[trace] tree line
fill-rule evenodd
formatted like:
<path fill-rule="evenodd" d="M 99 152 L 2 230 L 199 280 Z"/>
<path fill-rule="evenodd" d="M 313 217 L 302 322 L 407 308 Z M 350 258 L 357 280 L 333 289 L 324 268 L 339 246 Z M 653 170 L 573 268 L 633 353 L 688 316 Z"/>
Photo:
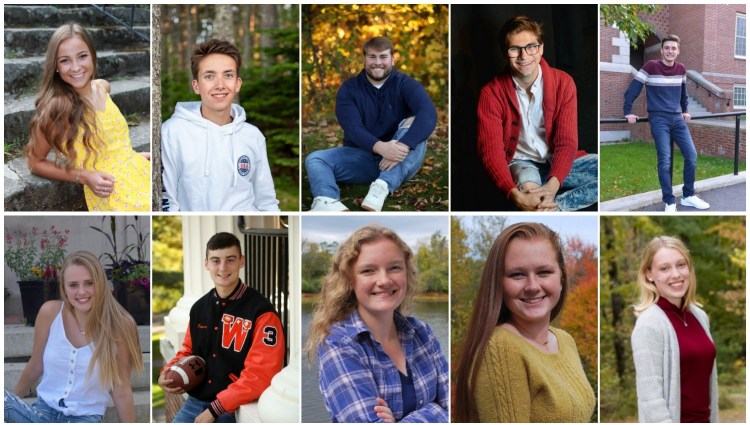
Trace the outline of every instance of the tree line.
<path fill-rule="evenodd" d="M 412 247 L 414 254 L 414 264 L 418 273 L 418 293 L 432 292 L 447 294 L 449 289 L 448 276 L 448 238 L 438 230 L 427 239 L 418 242 L 417 247 Z M 339 246 L 338 242 L 313 242 L 303 238 L 301 263 L 302 275 L 302 293 L 319 293 L 325 277 L 331 270 L 333 257 Z"/>

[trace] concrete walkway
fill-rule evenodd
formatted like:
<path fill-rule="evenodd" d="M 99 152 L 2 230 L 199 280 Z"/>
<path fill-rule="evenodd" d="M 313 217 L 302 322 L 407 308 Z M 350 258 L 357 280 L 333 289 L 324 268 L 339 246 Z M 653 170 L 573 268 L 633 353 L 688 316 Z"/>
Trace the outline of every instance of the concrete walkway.
<path fill-rule="evenodd" d="M 673 187 L 673 193 L 678 198 L 677 207 L 678 212 L 712 213 L 717 211 L 736 212 L 743 212 L 747 211 L 746 202 L 746 172 L 741 172 L 737 175 L 727 175 L 695 182 L 696 193 L 712 207 L 707 210 L 699 210 L 688 207 L 684 207 L 679 204 L 679 198 L 682 194 L 682 185 Z M 600 203 L 600 211 L 663 211 L 664 207 L 661 198 L 661 190 L 647 192 Z"/>

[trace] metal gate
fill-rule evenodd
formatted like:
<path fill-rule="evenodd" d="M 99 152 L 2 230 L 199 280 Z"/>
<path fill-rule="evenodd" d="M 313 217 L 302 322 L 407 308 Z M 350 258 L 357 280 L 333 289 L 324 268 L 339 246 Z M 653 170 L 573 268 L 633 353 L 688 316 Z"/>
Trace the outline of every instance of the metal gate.
<path fill-rule="evenodd" d="M 246 260 L 244 281 L 251 287 L 263 294 L 274 306 L 280 317 L 285 333 L 286 352 L 285 365 L 287 365 L 289 358 L 289 346 L 290 342 L 288 337 L 289 313 L 288 303 L 289 297 L 289 278 L 288 274 L 289 264 L 288 229 L 246 229 L 241 224 L 240 229 L 244 235 L 245 255 Z"/>

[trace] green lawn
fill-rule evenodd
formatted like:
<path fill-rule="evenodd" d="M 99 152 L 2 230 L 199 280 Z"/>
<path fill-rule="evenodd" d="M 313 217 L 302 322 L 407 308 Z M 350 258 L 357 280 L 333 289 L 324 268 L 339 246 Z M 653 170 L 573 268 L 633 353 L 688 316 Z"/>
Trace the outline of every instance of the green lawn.
<path fill-rule="evenodd" d="M 448 125 L 439 119 L 437 127 L 428 141 L 426 157 L 423 166 L 413 179 L 405 183 L 392 195 L 386 199 L 383 211 L 448 211 Z M 307 155 L 317 150 L 341 146 L 343 138 L 343 132 L 334 117 L 322 118 L 303 129 L 302 140 L 302 148 L 303 162 Z M 369 190 L 369 185 L 340 185 L 340 200 L 352 211 L 361 211 L 360 205 Z M 302 169 L 302 211 L 307 211 L 311 208 L 312 198 L 307 175 L 303 164 Z"/>
<path fill-rule="evenodd" d="M 160 368 L 154 366 L 152 369 L 152 409 L 164 408 L 164 395 L 163 390 L 157 385 Z M 152 334 L 152 365 L 154 364 L 153 361 L 162 357 L 159 345 L 160 339 L 164 337 L 164 333 L 162 332 Z"/>
<path fill-rule="evenodd" d="M 601 202 L 636 194 L 660 189 L 656 168 L 656 152 L 653 144 L 639 141 L 629 143 L 610 145 L 604 145 L 600 147 L 600 190 Z M 729 159 L 699 155 L 696 173 L 696 180 L 702 180 L 723 175 L 732 174 L 734 169 L 733 160 Z M 676 148 L 673 175 L 673 185 L 682 184 L 683 161 L 681 153 Z M 739 166 L 740 171 L 745 171 L 745 161 L 740 161 Z"/>

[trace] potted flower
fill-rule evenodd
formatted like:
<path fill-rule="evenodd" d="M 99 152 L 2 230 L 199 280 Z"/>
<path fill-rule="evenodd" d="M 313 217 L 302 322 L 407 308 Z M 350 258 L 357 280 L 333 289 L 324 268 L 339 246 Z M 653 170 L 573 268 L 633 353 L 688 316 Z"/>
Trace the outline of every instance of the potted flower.
<path fill-rule="evenodd" d="M 148 325 L 150 321 L 150 266 L 149 262 L 140 260 L 123 260 L 118 263 L 113 265 L 108 270 L 114 287 L 116 299 L 130 312 L 138 325 Z"/>
<path fill-rule="evenodd" d="M 133 230 L 137 242 L 125 245 L 118 244 L 118 234 L 116 216 L 102 217 L 102 223 L 100 227 L 90 226 L 90 228 L 102 234 L 110 245 L 111 251 L 102 254 L 99 259 L 104 263 L 107 276 L 112 283 L 115 297 L 120 303 L 133 317 L 138 325 L 150 325 L 150 262 L 146 260 L 149 256 L 145 249 L 149 233 L 142 233 L 138 216 L 133 217 L 135 222 L 126 225 L 125 232 Z M 108 230 L 105 223 L 108 219 L 109 223 Z"/>
<path fill-rule="evenodd" d="M 6 227 L 5 250 L 5 261 L 9 268 L 17 275 L 25 321 L 28 326 L 34 326 L 36 316 L 43 303 L 49 300 L 59 298 L 58 273 L 66 254 L 66 248 L 68 240 L 69 229 L 59 230 L 53 225 L 47 230 L 41 230 L 36 227 L 32 227 L 30 232 L 21 228 L 11 233 Z"/>

